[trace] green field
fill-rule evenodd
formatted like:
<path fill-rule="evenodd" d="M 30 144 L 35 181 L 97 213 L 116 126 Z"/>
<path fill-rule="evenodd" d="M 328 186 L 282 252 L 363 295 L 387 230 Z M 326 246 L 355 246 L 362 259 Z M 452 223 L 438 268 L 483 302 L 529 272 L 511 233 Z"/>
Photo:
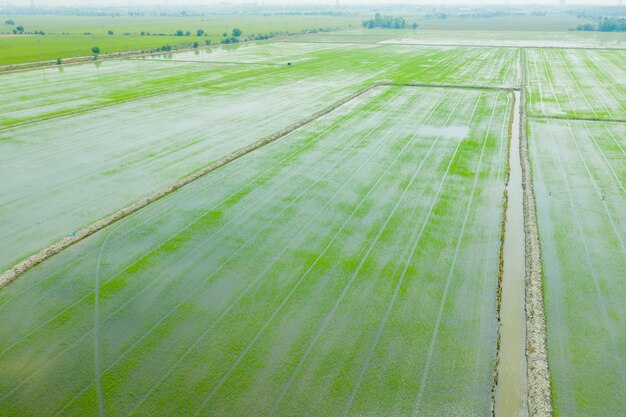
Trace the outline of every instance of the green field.
<path fill-rule="evenodd" d="M 79 244 L 32 271 L 1 292 L 0 316 L 30 306 L 27 313 L 1 326 L 0 386 L 2 415 L 25 415 L 46 409 L 48 414 L 85 415 L 97 408 L 97 388 L 100 383 L 106 415 L 196 413 L 203 415 L 322 415 L 344 410 L 346 415 L 388 411 L 399 413 L 443 411 L 447 415 L 485 414 L 489 411 L 496 329 L 495 298 L 500 225 L 490 220 L 500 217 L 510 99 L 506 93 L 389 87 L 375 89 L 310 125 L 210 175 Z M 94 331 L 98 350 L 99 383 L 94 377 Z M 97 302 L 94 298 L 94 273 L 99 285 Z M 99 307 L 94 325 L 94 301 Z"/>
<path fill-rule="evenodd" d="M 404 13 L 408 22 L 418 22 L 419 30 L 363 30 L 360 22 L 371 17 L 372 11 L 360 10 L 338 16 L 316 15 L 279 15 L 273 14 L 241 15 L 171 16 L 156 17 L 142 16 L 66 16 L 44 15 L 0 15 L 0 24 L 11 18 L 28 32 L 45 31 L 45 36 L 34 36 L 2 37 L 2 33 L 10 34 L 14 26 L 0 25 L 0 65 L 13 64 L 91 55 L 92 46 L 98 46 L 102 53 L 151 49 L 165 46 L 188 45 L 206 40 L 219 43 L 224 32 L 229 34 L 236 26 L 242 29 L 244 37 L 254 34 L 265 34 L 271 32 L 297 33 L 304 30 L 338 28 L 343 29 L 339 32 L 300 35 L 293 39 L 369 42 L 376 42 L 392 39 L 424 43 L 491 44 L 495 46 L 529 46 L 543 44 L 599 46 L 611 46 L 626 47 L 626 39 L 622 34 L 578 32 L 570 32 L 566 30 L 591 21 L 566 14 L 553 14 L 546 16 L 515 16 L 491 18 L 473 18 L 425 19 L 423 13 Z M 171 36 L 178 30 L 189 31 L 191 36 Z M 196 37 L 197 28 L 204 30 L 208 36 Z M 141 32 L 166 35 L 162 36 L 141 36 Z M 113 36 L 107 35 L 109 30 L 113 31 Z"/>
<path fill-rule="evenodd" d="M 265 34 L 271 32 L 299 32 L 303 30 L 358 26 L 362 21 L 357 17 L 310 16 L 216 15 L 197 17 L 190 17 L 72 16 L 58 16 L 0 15 L 0 25 L 8 19 L 13 19 L 17 25 L 23 25 L 27 32 L 40 31 L 46 32 L 45 36 L 36 36 L 0 37 L 0 65 L 92 55 L 91 48 L 96 45 L 104 53 L 157 48 L 167 44 L 173 46 L 208 40 L 219 43 L 224 32 L 230 35 L 233 28 L 237 27 L 241 29 L 244 37 L 254 34 Z M 177 30 L 190 31 L 192 36 L 172 36 Z M 0 33 L 11 33 L 13 26 L 1 25 Z M 196 37 L 196 29 L 203 29 L 208 36 Z M 164 34 L 167 36 L 141 36 L 141 32 L 148 32 L 152 34 Z M 106 33 L 110 30 L 114 31 L 112 37 Z"/>
<path fill-rule="evenodd" d="M 620 415 L 626 402 L 626 375 L 623 356 L 626 346 L 623 296 L 626 291 L 623 276 L 626 269 L 624 240 L 626 236 L 626 190 L 626 159 L 625 146 L 626 92 L 624 88 L 626 55 L 624 51 L 596 50 L 531 49 L 526 51 L 527 94 L 529 119 L 528 134 L 542 256 L 548 342 L 548 351 L 555 416 L 583 415 L 588 416 Z"/>
<path fill-rule="evenodd" d="M 512 383 L 525 386 L 533 376 L 535 339 L 522 337 L 513 348 L 503 340 L 501 309 L 506 246 L 517 259 L 533 266 L 536 209 L 542 272 L 526 270 L 526 295 L 536 273 L 544 291 L 550 392 L 555 416 L 618 416 L 626 405 L 624 274 L 626 270 L 626 34 L 565 31 L 585 20 L 569 15 L 427 20 L 422 12 L 407 15 L 421 23 L 418 30 L 364 30 L 359 24 L 371 11 L 346 16 L 211 15 L 202 17 L 108 17 L 10 16 L 29 30 L 46 30 L 45 36 L 0 37 L 0 65 L 87 54 L 96 43 L 103 53 L 218 38 L 238 25 L 247 34 L 342 26 L 342 30 L 175 52 L 0 73 L 0 273 L 54 243 L 220 160 L 225 164 L 59 252 L 0 289 L 0 417 L 31 416 L 489 416 L 500 398 L 520 398 L 522 416 L 534 404 L 524 388 L 499 398 L 494 392 L 508 375 L 500 352 L 518 348 L 526 353 L 527 373 Z M 526 245 L 505 245 L 508 212 L 520 214 L 519 234 L 525 225 Z M 138 36 L 139 31 L 170 32 L 205 29 L 208 37 Z M 518 120 L 526 120 L 528 152 L 509 145 L 511 132 L 521 131 Z M 508 172 L 519 151 L 525 190 Z M 521 323 L 534 323 L 527 306 L 517 310 Z M 525 91 L 525 101 L 513 100 Z"/>
<path fill-rule="evenodd" d="M 541 237 L 548 325 L 548 345 L 556 413 L 560 416 L 583 415 L 620 415 L 626 402 L 624 358 L 626 347 L 624 295 L 626 291 L 624 276 L 626 269 L 626 252 L 624 246 L 626 235 L 626 193 L 624 187 L 626 182 L 625 147 L 626 129 L 624 124 L 592 122 L 539 121 L 531 123 L 529 132 Z"/>
<path fill-rule="evenodd" d="M 450 45 L 504 47 L 525 47 L 529 48 L 538 47 L 561 48 L 613 48 L 626 49 L 626 33 L 613 33 L 553 30 L 549 31 L 515 30 L 506 30 L 491 28 L 488 24 L 484 24 L 482 28 L 472 30 L 467 28 L 452 30 L 421 29 L 415 30 L 406 29 L 402 30 L 376 29 L 370 30 L 355 28 L 339 31 L 301 35 L 289 39 L 294 41 L 327 42 L 412 44 L 417 45 Z"/>
<path fill-rule="evenodd" d="M 54 241 L 244 146 L 287 127 L 356 91 L 380 81 L 464 84 L 516 85 L 518 76 L 517 63 L 519 52 L 511 49 L 449 48 L 329 45 L 317 48 L 311 44 L 270 43 L 220 49 L 210 52 L 178 54 L 167 59 L 118 60 L 2 75 L 6 85 L 0 125 L 27 124 L 0 130 L 0 176 L 11 180 L 2 186 L 0 217 L 0 249 L 4 255 L 0 261 L 0 267 L 6 268 Z M 294 66 L 278 65 L 293 60 Z M 48 119 L 63 114 L 68 116 Z"/>
<path fill-rule="evenodd" d="M 626 119 L 626 51 L 587 50 L 531 49 L 526 52 L 526 65 L 529 107 L 528 111 L 530 115 L 549 116 Z"/>

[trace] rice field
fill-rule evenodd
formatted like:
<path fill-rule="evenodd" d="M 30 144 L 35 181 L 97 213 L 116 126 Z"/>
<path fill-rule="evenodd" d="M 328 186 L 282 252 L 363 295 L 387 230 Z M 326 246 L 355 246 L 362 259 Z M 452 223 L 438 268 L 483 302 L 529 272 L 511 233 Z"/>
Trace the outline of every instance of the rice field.
<path fill-rule="evenodd" d="M 92 56 L 92 46 L 99 46 L 101 53 L 113 53 L 123 51 L 159 48 L 165 45 L 190 47 L 193 41 L 203 45 L 206 40 L 219 44 L 224 32 L 230 34 L 233 28 L 240 28 L 244 37 L 254 34 L 267 34 L 271 32 L 286 32 L 295 33 L 304 30 L 359 26 L 361 20 L 356 16 L 294 15 L 285 14 L 277 15 L 248 14 L 244 13 L 210 14 L 202 16 L 132 16 L 54 15 L 34 14 L 5 15 L 5 7 L 0 12 L 0 65 L 23 63 L 81 56 Z M 14 20 L 17 25 L 23 25 L 27 32 L 44 31 L 46 36 L 34 36 L 30 35 L 3 37 L 2 34 L 10 34 L 14 27 L 3 24 L 8 19 Z M 176 30 L 189 31 L 191 36 L 175 36 Z M 197 36 L 197 29 L 203 29 L 205 36 Z M 141 32 L 146 32 L 153 36 L 142 36 Z M 109 30 L 113 31 L 113 35 L 106 34 Z"/>
<path fill-rule="evenodd" d="M 316 44 L 276 42 L 265 42 L 201 49 L 188 52 L 157 55 L 136 59 L 121 59 L 4 74 L 0 78 L 0 87 L 3 93 L 0 103 L 0 128 L 83 110 L 185 89 L 222 90 L 233 85 L 264 82 L 270 84 L 278 80 L 319 76 L 327 77 L 330 84 L 336 76 L 345 77 L 349 74 L 369 79 L 370 83 L 381 81 L 487 85 L 506 87 L 517 86 L 519 82 L 518 49 L 450 48 L 368 45 Z M 288 68 L 287 62 L 295 64 Z"/>
<path fill-rule="evenodd" d="M 626 402 L 626 375 L 623 356 L 626 346 L 623 300 L 624 288 L 626 220 L 624 209 L 626 205 L 626 169 L 624 148 L 626 109 L 624 51 L 604 50 L 531 49 L 526 51 L 526 65 L 529 113 L 533 117 L 529 125 L 529 143 L 543 265 L 548 351 L 555 415 L 619 415 Z"/>
<path fill-rule="evenodd" d="M 0 292 L 0 317 L 20 309 L 26 312 L 0 326 L 0 414 L 87 415 L 101 407 L 106 415 L 186 414 L 191 415 L 286 415 L 439 413 L 450 415 L 485 414 L 490 411 L 497 322 L 495 312 L 500 224 L 491 220 L 501 216 L 511 95 L 506 93 L 425 88 L 380 87 L 368 92 L 304 128 L 234 162 L 78 244 L 37 267 Z"/>
<path fill-rule="evenodd" d="M 625 147 L 626 129 L 625 124 L 551 120 L 531 122 L 529 134 L 541 241 L 548 324 L 548 344 L 556 415 L 620 415 L 626 402 L 626 374 L 624 366 L 624 354 L 626 347 L 624 294 L 626 290 L 624 275 L 626 268 L 626 254 L 624 243 L 626 236 L 626 192 L 624 188 L 626 182 Z"/>
<path fill-rule="evenodd" d="M 540 245 L 541 275 L 546 317 L 550 392 L 555 416 L 619 416 L 626 403 L 624 280 L 626 223 L 626 53 L 623 40 L 620 34 L 525 31 L 512 27 L 507 31 L 392 31 L 356 29 L 182 52 L 93 62 L 0 74 L 0 273 L 55 242 L 187 176 L 270 137 L 279 138 L 229 162 L 36 265 L 0 291 L 0 416 L 146 416 L 150 415 L 261 416 L 492 416 L 499 373 L 503 260 L 507 206 L 527 206 L 526 194 L 511 198 L 508 163 L 519 149 L 509 147 L 510 133 L 525 116 L 529 157 L 520 151 L 521 167 L 529 161 L 532 183 Z M 525 110 L 513 118 L 514 98 L 525 92 Z M 517 259 L 529 259 L 529 235 Z"/>
<path fill-rule="evenodd" d="M 376 82 L 437 82 L 445 84 L 472 84 L 494 80 L 494 84 L 513 84 L 518 76 L 516 65 L 517 50 L 439 50 L 425 47 L 417 56 L 402 48 L 374 47 L 351 51 L 346 45 L 312 51 L 310 45 L 277 44 L 243 46 L 233 51 L 202 53 L 200 59 L 219 54 L 233 54 L 232 62 L 248 62 L 253 57 L 269 60 L 268 55 L 286 61 L 292 56 L 300 56 L 303 64 L 259 66 L 190 62 L 186 53 L 166 62 L 147 60 L 121 60 L 65 67 L 61 73 L 57 68 L 2 75 L 0 79 L 7 87 L 6 99 L 0 106 L 5 111 L 0 120 L 7 127 L 0 130 L 0 177 L 9 179 L 0 186 L 0 269 L 5 269 L 51 243 L 113 212 L 238 149 L 288 127 L 348 95 Z M 347 71 L 347 62 L 352 60 L 359 69 Z M 469 58 L 475 64 L 465 65 Z M 441 62 L 436 68 L 431 62 Z"/>
<path fill-rule="evenodd" d="M 626 48 L 626 39 L 621 32 L 599 32 L 569 31 L 562 27 L 551 26 L 540 29 L 541 24 L 529 16 L 519 17 L 517 24 L 514 17 L 503 17 L 500 24 L 493 25 L 499 19 L 435 19 L 421 22 L 419 30 L 405 29 L 398 30 L 351 28 L 345 30 L 302 35 L 291 39 L 297 41 L 365 43 L 451 46 L 455 45 L 489 47 L 539 48 Z M 570 29 L 578 24 L 590 23 L 581 19 L 576 24 L 573 20 L 567 24 Z M 503 20 L 508 22 L 502 25 Z M 440 26 L 435 28 L 429 25 Z"/>
<path fill-rule="evenodd" d="M 529 110 L 529 115 L 626 120 L 626 51 L 571 49 L 528 49 L 526 53 L 526 64 Z"/>

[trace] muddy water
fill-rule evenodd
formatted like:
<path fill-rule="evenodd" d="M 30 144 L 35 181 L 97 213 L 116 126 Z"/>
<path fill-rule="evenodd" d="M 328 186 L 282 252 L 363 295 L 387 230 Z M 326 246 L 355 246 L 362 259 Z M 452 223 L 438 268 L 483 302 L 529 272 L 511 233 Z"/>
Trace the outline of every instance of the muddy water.
<path fill-rule="evenodd" d="M 508 200 L 503 251 L 503 259 L 502 296 L 500 314 L 501 323 L 498 374 L 498 383 L 495 393 L 495 417 L 524 417 L 528 415 L 527 406 L 525 342 L 525 251 L 523 213 L 522 179 L 519 147 L 520 117 L 519 110 L 520 96 L 519 92 L 514 92 L 516 97 L 509 158 L 510 168 L 509 183 L 507 187 Z"/>

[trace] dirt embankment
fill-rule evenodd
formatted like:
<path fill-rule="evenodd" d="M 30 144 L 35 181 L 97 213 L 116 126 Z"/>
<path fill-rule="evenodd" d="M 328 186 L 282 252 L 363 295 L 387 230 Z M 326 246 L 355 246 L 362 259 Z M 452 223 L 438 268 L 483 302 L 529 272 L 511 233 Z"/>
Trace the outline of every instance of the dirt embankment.
<path fill-rule="evenodd" d="M 521 83 L 520 124 L 520 152 L 522 167 L 523 208 L 524 218 L 526 275 L 525 279 L 526 295 L 526 338 L 527 342 L 526 351 L 528 371 L 528 404 L 530 417 L 548 417 L 553 415 L 553 411 L 547 353 L 546 323 L 542 287 L 542 272 L 540 246 L 538 231 L 535 199 L 533 189 L 526 131 L 527 118 L 526 111 L 525 78 L 525 50 L 521 48 L 521 66 L 522 78 Z"/>
<path fill-rule="evenodd" d="M 98 55 L 96 60 L 93 56 L 83 56 L 64 58 L 62 60 L 62 65 L 71 65 L 104 60 L 146 56 L 158 54 L 161 52 L 153 51 L 143 51 L 131 51 L 108 53 Z M 45 60 L 42 61 L 4 65 L 0 66 L 0 73 L 16 72 L 40 68 L 57 66 L 60 64 L 55 60 Z M 175 52 L 187 50 L 192 48 L 178 49 Z"/>
<path fill-rule="evenodd" d="M 63 250 L 110 225 L 136 212 L 167 195 L 199 179 L 209 173 L 249 153 L 281 138 L 329 113 L 370 90 L 381 85 L 377 83 L 360 90 L 350 95 L 328 107 L 280 131 L 240 149 L 221 159 L 210 164 L 190 175 L 104 218 L 99 220 L 80 230 L 73 235 L 65 237 L 0 274 L 0 288 L 4 287 L 27 271 L 55 255 Z"/>

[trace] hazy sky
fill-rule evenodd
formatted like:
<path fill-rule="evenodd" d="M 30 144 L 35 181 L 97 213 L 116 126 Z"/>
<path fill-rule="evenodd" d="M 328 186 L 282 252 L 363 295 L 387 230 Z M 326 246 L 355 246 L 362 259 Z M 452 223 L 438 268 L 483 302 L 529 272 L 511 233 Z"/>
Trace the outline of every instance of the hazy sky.
<path fill-rule="evenodd" d="M 36 6 L 46 6 L 83 5 L 87 6 L 126 5 L 137 5 L 164 4 L 164 0 L 33 0 Z M 168 6 L 183 5 L 208 5 L 245 3 L 249 4 L 254 3 L 261 4 L 264 0 L 167 0 Z M 382 0 L 340 0 L 340 4 L 354 4 L 375 3 L 382 4 L 386 3 L 395 4 L 403 3 L 408 4 L 442 4 L 444 0 L 392 0 L 388 1 Z M 335 5 L 337 0 L 265 0 L 265 4 L 290 4 L 294 5 L 301 4 L 324 4 Z M 469 3 L 478 4 L 504 4 L 505 0 L 445 0 L 446 4 L 465 4 Z M 610 4 L 617 4 L 619 0 L 566 0 L 566 4 L 595 4 L 599 5 Z M 539 4 L 558 5 L 559 0 L 510 0 L 510 4 Z M 31 0 L 0 0 L 0 5 L 28 6 Z"/>

